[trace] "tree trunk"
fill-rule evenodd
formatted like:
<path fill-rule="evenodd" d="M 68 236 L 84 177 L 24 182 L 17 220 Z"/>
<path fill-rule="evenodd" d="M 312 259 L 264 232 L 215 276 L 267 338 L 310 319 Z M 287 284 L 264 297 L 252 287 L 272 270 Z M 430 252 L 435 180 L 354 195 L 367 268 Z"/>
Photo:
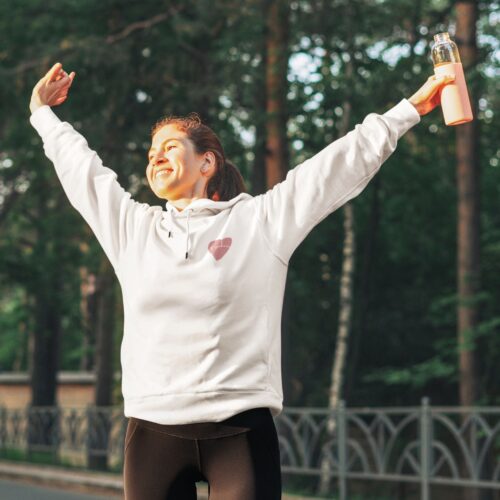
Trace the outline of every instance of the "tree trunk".
<path fill-rule="evenodd" d="M 338 406 L 342 393 L 343 377 L 348 340 L 351 328 L 353 301 L 353 280 L 355 265 L 355 242 L 354 213 L 352 203 L 347 203 L 344 207 L 344 238 L 342 270 L 340 284 L 340 305 L 338 329 L 334 362 L 332 369 L 331 385 L 329 396 L 329 408 L 334 409 Z"/>
<path fill-rule="evenodd" d="M 89 412 L 89 420 L 90 443 L 88 461 L 88 467 L 92 469 L 107 470 L 107 454 L 100 454 L 95 451 L 107 449 L 111 427 L 111 415 L 105 411 L 99 412 L 100 408 L 112 406 L 113 373 L 113 357 L 115 314 L 115 302 L 116 298 L 115 287 L 115 275 L 112 267 L 107 257 L 103 254 L 99 274 L 96 281 L 97 299 L 97 306 L 96 341 L 95 364 L 96 381 L 95 390 L 95 405 L 98 409 L 96 412 Z"/>
<path fill-rule="evenodd" d="M 107 258 L 103 255 L 100 271 L 97 281 L 98 305 L 98 321 L 96 325 L 96 354 L 95 359 L 96 381 L 95 404 L 98 406 L 108 405 L 112 404 L 113 366 L 112 367 L 115 317 L 115 303 L 116 295 L 115 291 L 116 279 L 114 272 Z"/>
<path fill-rule="evenodd" d="M 287 141 L 287 103 L 286 98 L 288 85 L 287 80 L 288 56 L 288 16 L 289 16 L 287 3 L 283 0 L 267 0 L 267 34 L 266 38 L 267 56 L 266 77 L 267 99 L 267 132 L 266 165 L 267 185 L 268 189 L 280 182 L 285 178 L 288 169 L 289 159 Z"/>
<path fill-rule="evenodd" d="M 460 404 L 464 406 L 471 406 L 477 401 L 478 395 L 477 372 L 474 345 L 471 336 L 479 320 L 479 308 L 477 302 L 477 295 L 480 289 L 480 256 L 479 197 L 479 163 L 477 157 L 477 120 L 456 127 L 457 186 L 458 194 L 458 259 L 458 332 L 459 354 L 459 382 Z M 466 75 L 474 69 L 477 58 L 475 23 L 477 18 L 476 2 L 458 2 L 456 6 L 457 24 L 457 43 Z M 476 116 L 475 100 L 471 94 L 471 101 L 474 116 Z"/>
<path fill-rule="evenodd" d="M 461 406 L 472 406 L 477 402 L 479 395 L 478 375 L 474 334 L 479 323 L 479 310 L 478 295 L 480 291 L 480 239 L 479 194 L 478 130 L 476 101 L 473 94 L 471 85 L 468 85 L 473 113 L 475 119 L 471 122 L 456 127 L 457 190 L 458 194 L 457 249 L 458 320 L 459 374 L 459 397 Z M 477 63 L 476 29 L 477 15 L 477 3 L 469 1 L 457 1 L 456 6 L 457 34 L 456 39 L 466 77 L 472 75 Z M 464 499 L 475 500 L 487 498 L 479 489 L 468 489 L 464 494 Z"/>
<path fill-rule="evenodd" d="M 372 274 L 374 257 L 376 253 L 376 242 L 380 219 L 380 191 L 381 177 L 377 175 L 372 181 L 373 194 L 369 211 L 370 215 L 365 236 L 365 241 L 362 262 L 360 269 L 360 277 L 358 297 L 359 297 L 359 306 L 357 316 L 357 326 L 353 325 L 350 337 L 350 345 L 345 388 L 344 389 L 344 399 L 349 402 L 355 382 L 358 364 L 361 339 L 364 337 L 366 326 L 369 321 L 371 292 L 370 287 L 373 278 Z"/>
<path fill-rule="evenodd" d="M 59 363 L 59 344 L 61 333 L 61 320 L 59 302 L 60 281 L 61 277 L 57 268 L 47 269 L 47 274 L 39 281 L 40 285 L 35 293 L 35 321 L 33 345 L 33 354 L 31 378 L 31 401 L 30 406 L 33 410 L 28 413 L 27 437 L 29 454 L 34 446 L 47 446 L 55 454 L 57 450 L 56 438 L 58 422 L 57 415 L 53 410 L 57 403 L 57 375 Z M 50 407 L 47 411 L 41 407 Z"/>
<path fill-rule="evenodd" d="M 29 335 L 28 320 L 21 320 L 18 327 L 19 331 L 19 342 L 12 368 L 12 372 L 20 372 L 24 370 L 29 372 L 27 360 L 29 355 Z M 22 304 L 25 310 L 29 310 L 29 298 L 25 290 L 23 290 Z"/>
<path fill-rule="evenodd" d="M 355 262 L 355 241 L 354 214 L 352 202 L 348 202 L 343 208 L 344 226 L 343 257 L 340 284 L 338 329 L 337 333 L 335 353 L 332 367 L 328 406 L 331 411 L 327 423 L 327 431 L 330 436 L 335 435 L 336 427 L 335 410 L 337 410 L 342 397 L 343 377 L 349 337 L 351 329 L 352 317 Z M 346 95 L 343 105 L 342 122 L 339 129 L 339 137 L 343 137 L 349 132 L 351 116 L 351 97 L 353 76 L 354 70 L 352 40 L 348 40 L 347 52 L 349 59 L 345 66 Z M 323 495 L 328 494 L 331 478 L 330 463 L 326 454 L 321 461 L 320 467 L 321 471 L 318 488 L 318 494 Z M 352 14 L 351 6 L 347 3 L 345 11 L 346 18 L 350 18 Z"/>
<path fill-rule="evenodd" d="M 22 372 L 23 361 L 25 356 L 25 352 L 27 348 L 27 326 L 25 321 L 21 321 L 18 326 L 19 334 L 19 342 L 15 352 L 15 357 L 12 366 L 12 372 Z"/>
<path fill-rule="evenodd" d="M 31 382 L 32 392 L 31 404 L 34 406 L 54 406 L 56 403 L 56 382 L 58 363 L 59 347 L 60 321 L 59 312 L 55 303 L 47 298 L 47 293 L 54 293 L 54 290 L 41 289 L 35 299 L 36 305 L 34 338 L 33 363 L 32 378 Z"/>
<path fill-rule="evenodd" d="M 341 400 L 344 368 L 352 320 L 354 276 L 355 266 L 355 242 L 354 213 L 352 201 L 343 206 L 344 226 L 343 257 L 340 284 L 340 293 L 338 326 L 334 359 L 332 368 L 328 407 L 333 412 L 327 422 L 327 430 L 329 435 L 334 435 L 336 429 L 335 410 L 337 409 Z M 331 476 L 329 459 L 325 456 L 322 460 L 320 468 L 321 472 L 318 493 L 324 495 L 328 493 Z M 351 110 L 351 103 L 347 99 L 343 106 L 343 121 L 339 134 L 340 138 L 348 133 Z M 353 70 L 352 63 L 348 63 L 346 69 L 346 77 L 350 78 Z"/>
<path fill-rule="evenodd" d="M 266 144 L 267 138 L 266 129 L 267 119 L 266 115 L 267 97 L 266 81 L 267 61 L 267 47 L 266 26 L 263 22 L 261 36 L 259 40 L 259 52 L 261 56 L 261 61 L 256 71 L 254 92 L 255 114 L 255 123 L 256 137 L 254 149 L 254 159 L 251 177 L 251 191 L 254 196 L 265 192 L 267 187 L 266 182 Z M 263 19 L 266 19 L 267 9 L 266 1 L 262 1 L 260 4 Z"/>
<path fill-rule="evenodd" d="M 265 162 L 266 168 L 267 190 L 285 179 L 288 168 L 289 158 L 287 140 L 287 87 L 289 11 L 288 3 L 284 0 L 264 0 L 266 27 L 266 114 L 266 153 Z M 291 397 L 291 381 L 290 364 L 289 297 L 290 291 L 287 280 L 283 305 L 282 318 L 282 365 L 284 402 L 285 406 Z"/>

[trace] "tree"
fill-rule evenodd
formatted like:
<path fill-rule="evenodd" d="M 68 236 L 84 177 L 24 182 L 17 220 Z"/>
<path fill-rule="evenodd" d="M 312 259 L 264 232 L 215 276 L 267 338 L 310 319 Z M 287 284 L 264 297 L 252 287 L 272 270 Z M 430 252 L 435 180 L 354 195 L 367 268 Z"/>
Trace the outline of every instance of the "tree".
<path fill-rule="evenodd" d="M 267 100 L 266 111 L 266 168 L 267 190 L 285 178 L 289 163 L 287 136 L 287 84 L 289 13 L 288 1 L 282 0 L 264 0 L 267 10 L 266 17 L 266 96 Z M 287 279 L 282 316 L 282 348 L 284 391 L 285 405 L 289 398 L 290 366 L 289 368 L 290 348 L 289 310 L 290 290 Z"/>
<path fill-rule="evenodd" d="M 344 233 L 341 274 L 340 279 L 338 324 L 331 374 L 328 407 L 331 412 L 331 416 L 328 420 L 327 424 L 328 434 L 335 435 L 336 423 L 335 415 L 341 404 L 343 391 L 345 365 L 351 330 L 353 312 L 354 292 L 354 280 L 356 257 L 356 235 L 354 223 L 354 205 L 351 201 L 342 206 L 344 226 Z M 351 4 L 347 3 L 344 9 L 348 35 L 346 45 L 345 94 L 341 124 L 339 128 L 339 138 L 345 136 L 350 129 L 352 102 L 352 96 L 350 90 L 353 84 L 354 62 L 354 52 L 351 21 L 353 16 Z M 321 468 L 322 472 L 319 483 L 318 494 L 325 494 L 329 491 L 330 473 L 330 465 L 326 455 L 322 461 Z M 330 51 L 326 49 L 326 56 L 330 61 Z"/>
<path fill-rule="evenodd" d="M 457 242 L 458 326 L 460 404 L 464 406 L 472 406 L 478 400 L 478 381 L 474 332 L 479 323 L 479 311 L 478 294 L 480 290 L 480 238 L 479 193 L 478 128 L 477 120 L 457 126 L 456 135 L 457 187 L 458 197 Z M 457 42 L 465 74 L 472 74 L 477 63 L 476 31 L 477 13 L 477 2 L 461 1 L 456 2 Z M 476 98 L 473 93 L 470 97 L 474 116 L 477 116 Z M 469 86 L 469 91 L 473 88 Z"/>

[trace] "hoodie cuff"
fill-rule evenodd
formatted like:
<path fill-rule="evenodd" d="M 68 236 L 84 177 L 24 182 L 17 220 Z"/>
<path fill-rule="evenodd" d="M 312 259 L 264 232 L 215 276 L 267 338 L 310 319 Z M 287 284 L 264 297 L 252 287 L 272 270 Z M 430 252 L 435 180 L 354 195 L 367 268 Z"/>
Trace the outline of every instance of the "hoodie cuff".
<path fill-rule="evenodd" d="M 42 139 L 46 137 L 56 126 L 62 122 L 52 110 L 50 106 L 44 105 L 35 110 L 30 117 L 30 122 L 35 129 L 42 138 Z"/>
<path fill-rule="evenodd" d="M 394 121 L 398 131 L 398 139 L 412 127 L 421 121 L 421 116 L 413 105 L 405 98 L 396 105 L 390 109 L 383 115 L 391 120 L 391 122 Z"/>

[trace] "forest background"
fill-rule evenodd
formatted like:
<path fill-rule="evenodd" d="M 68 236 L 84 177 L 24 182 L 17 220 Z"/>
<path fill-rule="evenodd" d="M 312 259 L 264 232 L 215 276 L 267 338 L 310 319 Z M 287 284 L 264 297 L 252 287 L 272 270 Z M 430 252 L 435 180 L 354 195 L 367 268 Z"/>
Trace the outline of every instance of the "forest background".
<path fill-rule="evenodd" d="M 250 194 L 258 195 L 284 179 L 288 171 L 361 122 L 370 112 L 382 113 L 416 91 L 433 72 L 430 49 L 434 33 L 449 31 L 459 43 L 475 113 L 473 124 L 446 127 L 439 107 L 403 136 L 397 148 L 365 190 L 351 203 L 353 247 L 347 252 L 346 210 L 341 208 L 316 225 L 290 260 L 283 320 L 283 376 L 286 406 L 327 406 L 332 400 L 332 367 L 342 324 L 347 327 L 347 348 L 339 396 L 350 406 L 416 405 L 424 395 L 435 405 L 473 404 L 500 405 L 500 256 L 499 39 L 499 3 L 440 0 L 300 0 L 295 1 L 165 0 L 27 0 L 13 2 L 0 1 L 0 368 L 1 372 L 31 372 L 34 405 L 54 404 L 56 371 L 96 371 L 97 379 L 96 404 L 121 404 L 119 355 L 123 324 L 123 311 L 119 283 L 91 230 L 67 200 L 51 163 L 44 155 L 41 140 L 29 123 L 29 102 L 33 86 L 56 61 L 77 74 L 67 102 L 53 111 L 80 131 L 134 199 L 161 207 L 164 203 L 150 191 L 144 174 L 152 124 L 165 115 L 197 112 L 220 137 L 229 159 L 242 171 Z M 462 250 L 471 247 L 469 263 L 474 285 L 464 293 L 459 280 Z M 348 321 L 342 320 L 341 284 L 345 259 L 350 258 Z M 460 233 L 463 202 L 472 210 L 468 232 Z M 467 143 L 460 134 L 475 138 L 464 160 L 460 147 Z M 466 41 L 456 25 L 474 27 Z M 465 307 L 470 312 L 468 324 L 459 319 Z M 464 397 L 463 386 L 473 387 Z"/>

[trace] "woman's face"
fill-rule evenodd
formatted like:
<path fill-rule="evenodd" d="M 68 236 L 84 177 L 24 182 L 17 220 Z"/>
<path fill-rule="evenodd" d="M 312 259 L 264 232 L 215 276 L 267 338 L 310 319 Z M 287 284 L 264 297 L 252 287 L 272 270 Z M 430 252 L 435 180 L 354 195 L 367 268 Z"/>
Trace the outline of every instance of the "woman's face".
<path fill-rule="evenodd" d="M 203 197 L 211 168 L 206 168 L 201 172 L 201 166 L 210 167 L 210 152 L 200 155 L 196 153 L 194 145 L 188 138 L 186 133 L 178 129 L 175 125 L 169 124 L 157 131 L 153 137 L 151 147 L 148 153 L 148 164 L 146 170 L 146 174 L 150 187 L 158 197 L 169 200 L 190 199 Z"/>

